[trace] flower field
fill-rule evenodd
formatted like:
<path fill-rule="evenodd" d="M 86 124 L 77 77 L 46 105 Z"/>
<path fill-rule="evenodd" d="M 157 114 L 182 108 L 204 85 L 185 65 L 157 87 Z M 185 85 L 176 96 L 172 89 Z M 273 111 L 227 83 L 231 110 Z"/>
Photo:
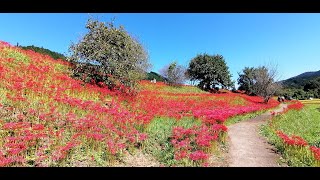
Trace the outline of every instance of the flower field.
<path fill-rule="evenodd" d="M 295 103 L 288 105 L 288 107 L 285 111 L 285 113 L 278 114 L 274 114 L 274 117 L 269 121 L 268 125 L 264 126 L 262 129 L 263 134 L 267 136 L 268 140 L 275 146 L 282 155 L 284 159 L 288 164 L 290 166 L 313 166 L 320 167 L 320 138 L 319 134 L 320 124 L 320 112 L 319 110 L 320 106 L 316 104 L 310 105 L 303 105 L 301 102 L 297 101 Z"/>
<path fill-rule="evenodd" d="M 121 162 L 123 157 L 128 153 L 133 153 L 138 149 L 153 156 L 164 166 L 206 166 L 208 157 L 214 154 L 214 147 L 219 143 L 224 143 L 227 130 L 225 122 L 232 117 L 276 107 L 279 103 L 273 99 L 267 104 L 262 103 L 263 99 L 259 97 L 254 97 L 228 92 L 217 94 L 206 93 L 193 86 L 172 87 L 162 83 L 152 83 L 148 81 L 141 81 L 139 93 L 130 95 L 107 89 L 104 84 L 96 85 L 83 83 L 70 77 L 71 73 L 71 64 L 65 61 L 52 59 L 51 57 L 15 47 L 5 42 L 0 42 L 0 166 L 112 166 L 117 162 Z"/>

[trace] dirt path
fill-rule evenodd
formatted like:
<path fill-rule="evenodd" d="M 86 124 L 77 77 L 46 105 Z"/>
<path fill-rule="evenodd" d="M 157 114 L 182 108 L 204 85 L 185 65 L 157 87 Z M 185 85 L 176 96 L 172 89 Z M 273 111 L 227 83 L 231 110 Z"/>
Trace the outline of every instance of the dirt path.
<path fill-rule="evenodd" d="M 271 115 L 270 111 L 254 118 L 231 125 L 228 130 L 229 142 L 229 153 L 228 155 L 229 167 L 277 167 L 281 166 L 278 162 L 279 156 L 274 152 L 274 148 L 269 144 L 267 143 L 265 138 L 259 135 L 259 126 L 266 122 L 266 121 Z M 274 112 L 279 112 L 283 110 L 283 108 L 287 106 L 286 104 L 281 104 Z"/>

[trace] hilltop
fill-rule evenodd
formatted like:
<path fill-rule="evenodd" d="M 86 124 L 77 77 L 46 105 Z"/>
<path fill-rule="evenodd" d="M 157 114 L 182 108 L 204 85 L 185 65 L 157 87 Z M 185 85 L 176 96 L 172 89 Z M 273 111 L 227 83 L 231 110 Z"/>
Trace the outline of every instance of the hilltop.
<path fill-rule="evenodd" d="M 286 79 L 287 80 L 280 81 L 285 87 L 290 88 L 303 88 L 303 87 L 308 81 L 313 80 L 319 77 L 320 77 L 320 69 L 319 71 L 309 72 L 305 72 L 293 77 Z"/>

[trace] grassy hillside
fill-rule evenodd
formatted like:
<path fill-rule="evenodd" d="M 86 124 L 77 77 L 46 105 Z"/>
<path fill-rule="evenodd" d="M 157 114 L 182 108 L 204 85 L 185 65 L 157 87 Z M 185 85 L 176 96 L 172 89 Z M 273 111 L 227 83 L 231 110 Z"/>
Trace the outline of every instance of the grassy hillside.
<path fill-rule="evenodd" d="M 70 77 L 70 66 L 66 61 L 55 60 L 49 56 L 11 46 L 7 43 L 0 41 L 0 166 L 112 166 L 119 162 L 123 162 L 128 153 L 133 154 L 138 150 L 152 156 L 164 166 L 205 166 L 209 157 L 214 152 L 212 148 L 218 143 L 224 143 L 227 129 L 224 124 L 226 120 L 237 115 L 258 111 L 278 106 L 278 101 L 272 100 L 267 104 L 261 103 L 263 98 L 231 93 L 217 94 L 210 94 L 191 86 L 171 87 L 161 83 L 154 84 L 147 81 L 140 81 L 140 91 L 134 96 L 123 95 L 119 92 L 84 83 Z"/>
<path fill-rule="evenodd" d="M 289 105 L 289 111 L 284 114 L 277 115 L 270 121 L 268 125 L 264 126 L 262 129 L 263 134 L 267 137 L 270 142 L 275 145 L 287 163 L 291 166 L 320 166 L 320 138 L 319 134 L 320 124 L 320 105 L 318 104 L 306 105 L 304 106 L 300 103 Z"/>
<path fill-rule="evenodd" d="M 32 50 L 32 51 L 47 55 L 48 55 L 54 59 L 61 59 L 65 60 L 66 58 L 63 54 L 52 51 L 48 49 L 42 47 L 38 47 L 33 45 L 29 46 L 19 46 L 19 48 L 21 48 L 25 50 Z"/>
<path fill-rule="evenodd" d="M 286 87 L 289 88 L 300 88 L 300 89 L 304 87 L 308 81 L 313 80 L 319 77 L 320 77 L 320 71 L 315 71 L 317 72 L 306 72 L 299 75 L 285 80 L 280 82 Z"/>

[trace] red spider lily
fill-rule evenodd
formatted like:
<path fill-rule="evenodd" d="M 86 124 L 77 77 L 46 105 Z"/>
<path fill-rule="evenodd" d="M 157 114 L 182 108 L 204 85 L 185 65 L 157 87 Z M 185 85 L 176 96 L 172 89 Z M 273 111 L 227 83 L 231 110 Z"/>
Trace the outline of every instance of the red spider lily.
<path fill-rule="evenodd" d="M 179 151 L 175 152 L 174 156 L 175 160 L 180 160 L 184 158 L 188 157 L 188 152 L 184 150 Z"/>
<path fill-rule="evenodd" d="M 105 138 L 105 135 L 104 134 L 94 133 L 89 133 L 85 135 L 89 138 L 93 138 L 94 140 L 101 141 Z"/>
<path fill-rule="evenodd" d="M 208 155 L 202 151 L 200 150 L 201 151 L 197 151 L 190 153 L 189 157 L 190 159 L 195 161 L 200 160 L 204 160 L 208 158 Z"/>
<path fill-rule="evenodd" d="M 298 110 L 302 109 L 304 105 L 299 101 L 296 101 L 295 103 L 288 105 L 288 109 L 293 109 Z"/>
<path fill-rule="evenodd" d="M 10 148 L 16 148 L 25 150 L 26 148 L 26 147 L 25 143 L 21 142 L 19 143 L 5 143 L 4 146 Z"/>
<path fill-rule="evenodd" d="M 314 156 L 316 160 L 320 161 L 320 148 L 314 146 L 310 146 L 310 150 L 312 151 Z"/>
<path fill-rule="evenodd" d="M 60 150 L 65 152 L 68 151 L 74 147 L 80 144 L 80 142 L 70 141 L 72 142 L 68 142 L 65 146 L 61 147 L 61 149 Z"/>
<path fill-rule="evenodd" d="M 107 146 L 108 151 L 113 155 L 115 155 L 117 151 L 117 148 L 115 144 L 112 140 L 107 140 L 106 144 Z"/>
<path fill-rule="evenodd" d="M 285 144 L 289 145 L 302 146 L 307 146 L 308 144 L 304 139 L 298 136 L 294 135 L 291 136 L 291 137 L 285 134 L 281 131 L 278 131 L 276 132 L 279 137 L 283 140 Z"/>
<path fill-rule="evenodd" d="M 216 131 L 221 132 L 219 131 L 227 132 L 227 128 L 228 129 L 225 125 L 221 124 L 213 124 L 211 127 L 213 131 Z"/>
<path fill-rule="evenodd" d="M 147 139 L 148 135 L 146 133 L 142 133 L 140 134 L 139 135 L 139 140 L 141 141 L 145 141 L 143 140 Z"/>
<path fill-rule="evenodd" d="M 14 122 L 9 122 L 11 123 L 5 123 L 2 127 L 3 129 L 8 130 L 12 130 L 19 129 L 28 128 L 30 127 L 30 123 L 24 122 L 16 122 L 18 123 Z"/>
<path fill-rule="evenodd" d="M 2 41 L 0 41 L 0 47 L 12 47 L 12 45 L 10 43 Z"/>
<path fill-rule="evenodd" d="M 285 107 L 283 111 L 278 113 L 279 114 L 284 114 L 290 110 L 292 109 L 295 110 L 300 110 L 305 106 L 299 101 L 292 101 L 292 104 L 289 104 L 286 109 Z"/>
<path fill-rule="evenodd" d="M 32 130 L 40 131 L 44 129 L 45 128 L 44 125 L 40 124 L 35 124 L 32 126 Z"/>
<path fill-rule="evenodd" d="M 12 163 L 13 162 L 14 162 L 13 158 L 11 157 L 1 157 L 0 155 L 0 167 L 6 166 Z"/>
<path fill-rule="evenodd" d="M 3 138 L 4 143 L 0 144 L 11 143 L 15 144 L 24 143 L 28 150 L 28 154 L 35 152 L 32 147 L 42 147 L 42 143 L 49 143 L 52 153 L 45 157 L 43 149 L 38 152 L 38 163 L 46 158 L 52 158 L 57 161 L 64 158 L 76 144 L 71 143 L 82 140 L 86 137 L 95 140 L 94 144 L 106 146 L 106 150 L 111 154 L 116 155 L 119 151 L 146 139 L 148 135 L 137 130 L 138 125 L 145 127 L 156 117 L 168 117 L 180 120 L 184 117 L 190 117 L 197 118 L 202 121 L 201 125 L 189 128 L 177 127 L 173 129 L 172 144 L 174 145 L 177 158 L 189 158 L 190 153 L 192 158 L 201 158 L 200 154 L 223 134 L 227 129 L 223 124 L 228 118 L 237 115 L 278 106 L 278 101 L 270 100 L 269 104 L 262 104 L 263 99 L 259 97 L 253 97 L 243 94 L 225 93 L 227 94 L 183 93 L 169 92 L 165 90 L 168 86 L 163 83 L 152 84 L 147 81 L 141 81 L 141 91 L 137 93 L 119 83 L 114 89 L 108 89 L 104 83 L 90 84 L 71 78 L 68 71 L 62 69 L 68 69 L 73 65 L 68 62 L 53 59 L 49 56 L 11 46 L 7 43 L 0 42 L 0 84 L 7 96 L 3 97 L 10 105 L 5 107 L 7 111 L 25 112 L 18 117 L 22 122 L 12 122 L 8 123 L 2 122 L 1 128 L 5 133 L 9 133 L 13 136 Z M 17 147 L 12 146 L 12 153 L 18 153 Z M 59 143 L 66 141 L 70 142 L 63 147 Z M 14 53 L 18 54 L 20 58 L 11 58 Z M 237 99 L 243 103 L 234 103 Z M 24 151 L 19 153 L 28 156 Z M 8 161 L 6 165 L 12 163 Z"/>
<path fill-rule="evenodd" d="M 218 124 L 218 126 L 213 127 L 209 127 L 205 125 L 197 126 L 195 126 L 191 128 L 185 129 L 181 127 L 177 127 L 173 128 L 173 134 L 171 142 L 175 149 L 175 159 L 178 160 L 185 157 L 185 153 L 181 155 L 181 152 L 185 152 L 191 156 L 187 156 L 192 160 L 194 160 L 205 159 L 209 157 L 202 154 L 200 153 L 204 151 L 202 151 L 201 148 L 210 147 L 214 141 L 218 139 L 219 133 L 220 132 L 222 127 L 226 127 L 223 125 Z"/>
<path fill-rule="evenodd" d="M 12 148 L 6 151 L 11 155 L 16 155 L 24 151 L 23 149 L 17 148 Z"/>

